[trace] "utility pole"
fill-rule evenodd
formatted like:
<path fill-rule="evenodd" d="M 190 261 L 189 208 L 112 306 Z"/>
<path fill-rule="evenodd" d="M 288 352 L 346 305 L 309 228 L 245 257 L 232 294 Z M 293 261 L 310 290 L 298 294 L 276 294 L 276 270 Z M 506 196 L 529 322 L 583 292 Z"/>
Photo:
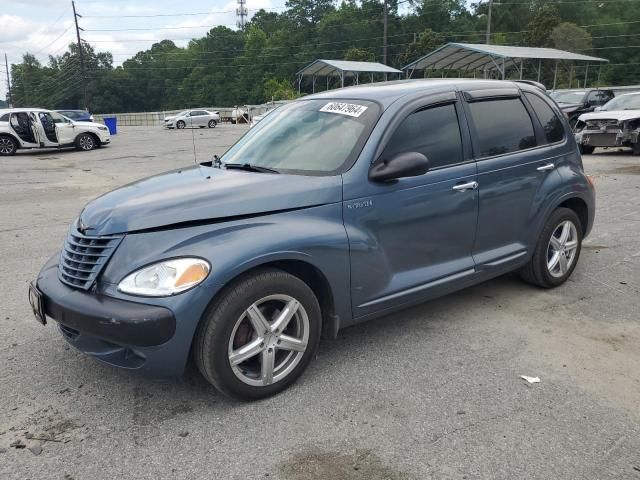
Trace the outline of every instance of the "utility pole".
<path fill-rule="evenodd" d="M 486 40 L 486 44 L 490 44 L 491 42 L 491 30 L 492 12 L 493 0 L 489 0 L 488 8 L 487 21 Z"/>
<path fill-rule="evenodd" d="M 83 50 L 79 31 L 82 29 L 78 25 L 78 17 L 82 18 L 82 16 L 76 12 L 75 1 L 72 1 L 72 5 L 74 16 L 75 25 L 77 37 L 77 42 L 81 67 L 81 75 L 83 86 L 83 98 L 84 108 L 87 109 L 87 96 L 86 81 Z"/>
<path fill-rule="evenodd" d="M 388 0 L 383 0 L 383 61 L 382 63 L 386 65 L 387 63 L 387 41 L 388 19 Z"/>
<path fill-rule="evenodd" d="M 7 87 L 7 99 L 8 105 L 11 109 L 12 105 L 11 83 L 10 80 L 9 67 L 8 62 L 7 55 L 5 52 L 5 65 L 6 69 Z"/>

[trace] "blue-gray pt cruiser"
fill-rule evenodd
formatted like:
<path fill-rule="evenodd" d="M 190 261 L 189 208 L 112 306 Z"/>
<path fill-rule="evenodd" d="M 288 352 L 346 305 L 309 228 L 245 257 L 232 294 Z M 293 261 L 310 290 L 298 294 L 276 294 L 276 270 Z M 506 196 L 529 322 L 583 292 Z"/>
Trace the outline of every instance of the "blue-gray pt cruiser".
<path fill-rule="evenodd" d="M 586 174 L 572 132 L 556 104 L 537 86 L 518 82 L 458 80 L 419 80 L 347 88 L 309 96 L 278 108 L 213 162 L 148 178 L 112 191 L 90 202 L 71 226 L 63 248 L 48 261 L 28 291 L 35 316 L 44 324 L 48 316 L 56 321 L 63 336 L 79 350 L 109 364 L 155 376 L 179 376 L 191 356 L 205 378 L 223 392 L 236 398 L 255 399 L 275 394 L 293 384 L 314 357 L 321 335 L 334 336 L 341 329 L 516 270 L 527 282 L 549 289 L 565 282 L 578 263 L 582 241 L 592 228 L 595 205 L 594 185 Z"/>

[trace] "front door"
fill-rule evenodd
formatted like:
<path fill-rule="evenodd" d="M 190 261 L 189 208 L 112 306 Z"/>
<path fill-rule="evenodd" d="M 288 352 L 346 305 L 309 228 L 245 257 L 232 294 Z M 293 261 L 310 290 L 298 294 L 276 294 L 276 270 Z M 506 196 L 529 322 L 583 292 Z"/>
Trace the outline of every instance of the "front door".
<path fill-rule="evenodd" d="M 402 152 L 417 151 L 426 155 L 430 163 L 430 170 L 422 176 L 401 179 L 388 183 L 376 183 L 369 181 L 365 197 L 349 198 L 346 184 L 343 214 L 350 245 L 350 251 L 353 313 L 355 318 L 381 312 L 389 308 L 426 299 L 472 276 L 474 272 L 472 253 L 478 210 L 476 183 L 476 167 L 463 143 L 459 121 L 460 111 L 454 95 L 450 94 L 446 103 L 426 104 L 408 112 L 393 134 L 383 151 L 382 158 L 390 158 Z"/>
<path fill-rule="evenodd" d="M 56 128 L 54 120 L 50 112 L 37 112 L 38 127 L 41 132 L 41 137 L 43 141 L 45 146 L 58 146 L 58 141 Z"/>
<path fill-rule="evenodd" d="M 56 132 L 56 136 L 60 145 L 69 145 L 73 143 L 75 139 L 75 127 L 73 121 L 62 115 L 56 112 L 51 112 L 51 116 L 55 125 Z"/>

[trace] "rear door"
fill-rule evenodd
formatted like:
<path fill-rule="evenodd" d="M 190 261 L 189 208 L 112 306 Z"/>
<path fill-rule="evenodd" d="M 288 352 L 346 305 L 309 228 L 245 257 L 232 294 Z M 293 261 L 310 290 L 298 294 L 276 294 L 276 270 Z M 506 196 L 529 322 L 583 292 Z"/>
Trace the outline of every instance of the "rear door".
<path fill-rule="evenodd" d="M 10 115 L 9 125 L 11 129 L 20 140 L 25 147 L 34 147 L 39 146 L 36 135 L 29 116 L 29 112 L 14 112 Z"/>
<path fill-rule="evenodd" d="M 563 124 L 552 111 L 552 118 L 548 118 L 549 125 L 543 127 L 531 109 L 527 100 L 522 98 L 518 88 L 509 89 L 466 92 L 466 109 L 478 168 L 479 200 L 478 226 L 473 251 L 473 256 L 478 270 L 508 270 L 510 266 L 521 263 L 537 242 L 537 226 L 546 205 L 547 192 L 554 191 L 546 185 L 561 182 L 556 168 L 559 161 L 557 144 L 563 142 L 565 135 Z M 545 141 L 545 129 L 550 129 L 552 142 Z M 543 101 L 539 96 L 533 95 L 539 101 Z"/>
<path fill-rule="evenodd" d="M 400 153 L 417 151 L 426 155 L 430 162 L 430 170 L 421 176 L 399 179 L 393 182 L 377 183 L 365 178 L 352 180 L 359 182 L 358 188 L 345 184 L 345 196 L 343 214 L 350 245 L 353 315 L 357 318 L 409 303 L 413 303 L 436 295 L 439 289 L 448 288 L 474 273 L 472 250 L 477 214 L 476 166 L 470 156 L 467 126 L 460 128 L 460 105 L 454 92 L 433 96 L 410 106 L 389 128 L 391 134 L 389 140 L 383 140 L 381 159 L 389 158 Z"/>

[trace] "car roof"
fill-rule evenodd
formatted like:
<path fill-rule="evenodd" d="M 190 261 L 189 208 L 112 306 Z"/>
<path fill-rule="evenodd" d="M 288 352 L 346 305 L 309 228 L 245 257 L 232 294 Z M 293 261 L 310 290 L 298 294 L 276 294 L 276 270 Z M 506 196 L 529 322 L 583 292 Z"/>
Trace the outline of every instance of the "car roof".
<path fill-rule="evenodd" d="M 359 85 L 332 90 L 302 97 L 298 101 L 309 99 L 352 99 L 376 101 L 382 104 L 385 108 L 397 100 L 405 96 L 422 92 L 426 94 L 439 92 L 445 90 L 459 90 L 463 91 L 481 89 L 499 89 L 508 86 L 516 86 L 525 91 L 542 91 L 529 83 L 498 80 L 464 79 L 410 79 Z"/>
<path fill-rule="evenodd" d="M 87 110 L 77 109 L 57 109 L 53 111 L 60 112 L 75 112 L 88 113 L 88 111 Z"/>
<path fill-rule="evenodd" d="M 24 107 L 26 108 L 16 108 L 0 109 L 0 114 L 10 113 L 29 112 L 50 112 L 51 110 L 39 108 L 30 108 Z"/>

